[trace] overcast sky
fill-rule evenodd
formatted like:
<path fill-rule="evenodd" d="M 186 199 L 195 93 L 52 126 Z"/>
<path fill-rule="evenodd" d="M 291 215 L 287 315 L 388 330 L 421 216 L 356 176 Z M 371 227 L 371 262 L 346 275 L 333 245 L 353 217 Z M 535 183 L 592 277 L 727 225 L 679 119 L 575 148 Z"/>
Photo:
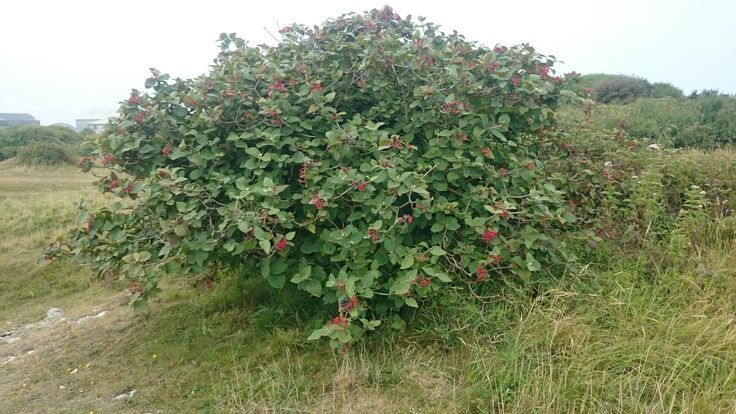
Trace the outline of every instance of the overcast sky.
<path fill-rule="evenodd" d="M 23 0 L 4 2 L 0 9 L 0 112 L 29 112 L 45 125 L 60 122 L 73 124 L 76 118 L 108 116 L 133 88 L 142 88 L 150 66 L 177 77 L 188 78 L 206 72 L 217 51 L 217 39 L 220 32 L 236 32 L 253 44 L 273 41 L 265 29 L 276 34 L 279 27 L 293 22 L 315 24 L 350 11 L 359 12 L 389 4 L 401 15 L 425 16 L 448 31 L 456 30 L 470 39 L 486 45 L 529 43 L 542 53 L 555 55 L 566 63 L 560 67 L 565 71 L 635 74 L 651 81 L 670 82 L 688 93 L 695 89 L 715 89 L 732 94 L 736 93 L 736 0 L 668 0 L 492 1 L 414 1 L 410 0 L 346 1 L 177 1 L 133 0 L 113 1 L 53 1 Z"/>

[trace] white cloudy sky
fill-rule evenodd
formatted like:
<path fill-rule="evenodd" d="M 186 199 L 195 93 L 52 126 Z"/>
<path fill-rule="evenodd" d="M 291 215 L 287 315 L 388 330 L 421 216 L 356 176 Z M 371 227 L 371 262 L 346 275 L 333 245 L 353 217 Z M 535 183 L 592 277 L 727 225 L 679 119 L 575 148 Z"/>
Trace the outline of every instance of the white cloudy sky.
<path fill-rule="evenodd" d="M 113 111 L 132 88 L 141 88 L 151 66 L 178 77 L 193 77 L 205 71 L 217 52 L 217 38 L 220 32 L 236 32 L 253 44 L 273 41 L 264 28 L 276 33 L 278 27 L 293 22 L 317 24 L 329 17 L 352 11 L 361 11 L 389 4 L 401 15 L 425 16 L 448 31 L 457 30 L 470 39 L 487 45 L 529 42 L 542 53 L 555 55 L 566 63 L 561 67 L 566 71 L 636 74 L 650 80 L 671 82 L 688 93 L 695 89 L 716 89 L 736 94 L 736 0 L 651 0 L 463 1 L 372 0 L 348 1 L 234 1 L 76 0 L 54 1 L 25 0 L 5 2 L 0 8 L 0 112 L 29 112 L 46 124 L 61 122 L 73 124 L 77 117 L 103 117 Z"/>

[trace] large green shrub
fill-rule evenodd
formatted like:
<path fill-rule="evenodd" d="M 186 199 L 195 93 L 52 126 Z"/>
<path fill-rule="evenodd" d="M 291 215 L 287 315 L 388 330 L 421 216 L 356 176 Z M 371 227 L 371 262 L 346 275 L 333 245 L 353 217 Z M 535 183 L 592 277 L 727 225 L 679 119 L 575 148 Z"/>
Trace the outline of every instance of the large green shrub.
<path fill-rule="evenodd" d="M 571 259 L 560 236 L 574 220 L 561 193 L 550 183 L 538 154 L 554 144 L 544 136 L 556 124 L 553 110 L 564 95 L 564 87 L 574 76 L 555 76 L 552 59 L 536 53 L 530 46 L 484 48 L 456 34 L 445 35 L 430 23 L 401 18 L 388 8 L 329 20 L 321 27 L 287 26 L 281 30 L 282 40 L 275 46 L 250 47 L 234 34 L 221 36 L 221 51 L 209 74 L 192 80 L 173 80 L 157 71 L 145 82 L 149 92 L 135 92 L 121 105 L 119 118 L 98 139 L 97 159 L 83 158 L 82 167 L 110 167 L 110 173 L 98 181 L 100 189 L 136 201 L 81 213 L 81 225 L 64 245 L 99 272 L 120 273 L 131 280 L 134 301 L 152 295 L 161 276 L 228 268 L 246 277 L 264 277 L 276 289 L 290 282 L 334 308 L 334 319 L 311 337 L 330 336 L 334 345 L 348 343 L 406 306 L 413 307 L 451 285 L 474 286 L 503 275 L 532 283 L 556 265 L 564 266 Z"/>

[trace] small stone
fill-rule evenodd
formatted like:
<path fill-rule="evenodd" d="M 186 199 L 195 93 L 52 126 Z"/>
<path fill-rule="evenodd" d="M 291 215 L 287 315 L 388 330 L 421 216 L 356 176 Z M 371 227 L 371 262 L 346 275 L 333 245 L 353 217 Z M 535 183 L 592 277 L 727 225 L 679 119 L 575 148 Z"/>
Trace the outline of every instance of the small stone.
<path fill-rule="evenodd" d="M 47 310 L 47 311 L 45 319 L 41 322 L 44 324 L 47 324 L 52 322 L 61 317 L 62 313 L 62 310 L 58 308 L 51 308 Z"/>
<path fill-rule="evenodd" d="M 137 392 L 138 391 L 134 389 L 126 393 L 121 394 L 112 398 L 112 400 L 122 400 L 132 398 Z"/>
<path fill-rule="evenodd" d="M 7 343 L 13 343 L 21 339 L 18 337 L 12 336 L 14 337 L 6 337 L 2 338 L 3 341 Z"/>
<path fill-rule="evenodd" d="M 8 364 L 9 363 L 15 363 L 17 359 L 18 358 L 14 356 L 10 356 L 6 358 L 0 365 Z"/>

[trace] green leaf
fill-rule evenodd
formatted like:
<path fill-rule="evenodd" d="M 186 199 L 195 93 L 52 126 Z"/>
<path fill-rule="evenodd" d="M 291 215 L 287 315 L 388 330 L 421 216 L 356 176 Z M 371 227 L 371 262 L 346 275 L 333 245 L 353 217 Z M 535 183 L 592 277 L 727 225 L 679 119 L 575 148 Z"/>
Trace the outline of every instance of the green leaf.
<path fill-rule="evenodd" d="M 429 253 L 434 256 L 441 256 L 446 255 L 446 253 L 441 247 L 437 246 L 432 246 L 434 247 L 430 248 Z"/>
<path fill-rule="evenodd" d="M 278 275 L 270 274 L 266 277 L 268 282 L 273 288 L 280 289 L 284 287 L 286 279 L 285 275 L 283 273 Z"/>
<path fill-rule="evenodd" d="M 409 297 L 405 298 L 405 304 L 411 307 L 418 308 L 418 304 L 416 300 L 412 297 Z"/>
<path fill-rule="evenodd" d="M 249 155 L 255 158 L 259 158 L 261 157 L 261 153 L 257 148 L 251 147 L 249 147 L 245 149 L 245 152 Z"/>
<path fill-rule="evenodd" d="M 264 239 L 259 241 L 259 246 L 263 249 L 266 254 L 269 254 L 271 251 L 271 244 L 270 240 Z"/>
<path fill-rule="evenodd" d="M 189 155 L 188 152 L 182 151 L 182 150 L 178 148 L 174 148 L 172 152 L 169 154 L 169 158 L 173 160 L 176 160 L 180 158 L 185 157 Z"/>
<path fill-rule="evenodd" d="M 318 281 L 313 279 L 309 279 L 304 281 L 299 284 L 299 288 L 309 293 L 313 296 L 318 297 L 322 294 L 322 284 Z"/>
<path fill-rule="evenodd" d="M 238 189 L 242 191 L 242 190 L 246 190 L 248 187 L 248 182 L 247 178 L 243 177 L 240 177 L 236 179 L 235 184 Z"/>
<path fill-rule="evenodd" d="M 138 253 L 138 262 L 144 262 L 148 261 L 151 257 L 151 252 L 147 251 L 143 251 Z"/>
<path fill-rule="evenodd" d="M 538 271 L 541 269 L 541 265 L 534 257 L 531 253 L 527 253 L 526 258 L 526 265 L 528 270 L 533 272 Z"/>
<path fill-rule="evenodd" d="M 314 331 L 308 336 L 307 340 L 312 341 L 317 340 L 325 336 L 329 336 L 331 331 L 329 329 L 325 328 L 321 328 Z"/>
<path fill-rule="evenodd" d="M 414 255 L 410 253 L 411 254 L 406 255 L 403 260 L 401 264 L 401 269 L 406 269 L 411 267 L 414 263 L 415 259 L 414 260 Z"/>
<path fill-rule="evenodd" d="M 186 225 L 184 224 L 179 224 L 181 225 L 177 225 L 174 229 L 175 234 L 178 236 L 182 237 L 187 235 L 188 231 L 188 229 Z"/>
<path fill-rule="evenodd" d="M 238 228 L 242 233 L 247 234 L 252 228 L 248 222 L 244 222 L 244 221 L 238 223 Z"/>
<path fill-rule="evenodd" d="M 285 259 L 281 259 L 274 262 L 271 267 L 271 273 L 274 274 L 279 274 L 284 273 L 288 266 L 288 261 Z"/>
<path fill-rule="evenodd" d="M 259 227 L 256 227 L 252 230 L 254 230 L 254 235 L 257 240 L 264 240 L 270 237 L 270 234 L 267 233 L 263 231 L 263 229 Z"/>

